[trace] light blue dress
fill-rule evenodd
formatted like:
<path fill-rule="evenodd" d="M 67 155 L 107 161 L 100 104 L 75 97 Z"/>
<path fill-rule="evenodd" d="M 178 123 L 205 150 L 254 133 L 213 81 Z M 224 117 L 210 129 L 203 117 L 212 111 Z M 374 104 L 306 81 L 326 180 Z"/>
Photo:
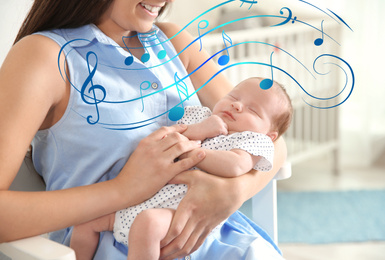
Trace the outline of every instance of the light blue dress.
<path fill-rule="evenodd" d="M 43 177 L 49 190 L 64 189 L 108 180 L 117 176 L 140 140 L 162 126 L 175 124 L 169 118 L 170 111 L 183 105 L 200 105 L 197 95 L 192 95 L 194 89 L 186 71 L 167 37 L 155 26 L 149 34 L 139 35 L 146 52 L 139 60 L 130 54 L 130 50 L 122 48 L 104 34 L 94 25 L 90 24 L 79 28 L 48 31 L 38 33 L 54 40 L 62 47 L 58 57 L 65 57 L 69 71 L 61 71 L 62 77 L 70 80 L 72 87 L 68 106 L 61 120 L 49 129 L 40 131 L 36 135 L 32 143 L 33 149 L 33 159 L 36 169 Z M 239 212 L 235 212 L 228 220 L 221 229 L 208 237 L 202 247 L 191 255 L 191 259 L 282 259 L 278 249 L 264 231 Z M 102 260 L 108 259 L 121 260 L 126 259 L 125 249 L 113 239 L 112 232 L 104 232 L 101 237 L 95 259 Z M 71 228 L 51 233 L 51 239 L 69 245 Z"/>

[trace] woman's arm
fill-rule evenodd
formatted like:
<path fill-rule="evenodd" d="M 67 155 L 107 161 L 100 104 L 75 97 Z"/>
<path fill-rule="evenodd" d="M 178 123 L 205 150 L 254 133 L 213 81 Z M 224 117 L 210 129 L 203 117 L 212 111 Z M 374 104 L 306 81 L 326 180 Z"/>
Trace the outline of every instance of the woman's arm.
<path fill-rule="evenodd" d="M 26 37 L 15 45 L 9 53 L 0 70 L 0 229 L 0 242 L 8 241 L 44 233 L 56 230 L 91 220 L 143 201 L 154 194 L 175 175 L 190 168 L 202 159 L 204 155 L 200 154 L 194 158 L 190 157 L 174 163 L 174 159 L 182 154 L 198 147 L 196 143 L 187 140 L 181 133 L 185 131 L 185 127 L 178 125 L 170 127 L 164 127 L 142 140 L 119 175 L 113 180 L 87 186 L 55 191 L 43 192 L 17 192 L 8 190 L 19 169 L 26 152 L 36 132 L 40 129 L 47 129 L 60 119 L 67 105 L 70 86 L 68 82 L 64 82 L 58 70 L 57 60 L 60 48 L 55 42 L 43 36 L 35 35 Z M 146 182 L 148 189 L 142 189 L 140 184 Z M 148 158 L 158 158 L 152 161 Z"/>

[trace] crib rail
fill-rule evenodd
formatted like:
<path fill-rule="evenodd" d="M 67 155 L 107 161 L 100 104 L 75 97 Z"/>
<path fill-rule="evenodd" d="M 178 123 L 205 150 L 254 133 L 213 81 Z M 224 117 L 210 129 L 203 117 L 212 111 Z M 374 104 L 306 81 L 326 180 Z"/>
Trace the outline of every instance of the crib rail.
<path fill-rule="evenodd" d="M 239 65 L 224 69 L 223 72 L 233 84 L 251 76 L 271 77 L 271 67 L 259 65 L 254 63 L 271 64 L 279 68 L 284 68 L 287 73 L 293 76 L 311 94 L 318 97 L 329 97 L 340 90 L 340 75 L 331 73 L 326 76 L 319 76 L 313 69 L 313 63 L 316 57 L 325 53 L 339 56 L 340 48 L 339 41 L 340 29 L 338 25 L 324 24 L 324 31 L 333 36 L 333 39 L 325 37 L 324 42 L 321 46 L 315 46 L 314 40 L 322 36 L 317 30 L 299 23 L 291 24 L 287 26 L 267 27 L 228 32 L 227 34 L 232 40 L 232 47 L 222 53 L 229 54 L 232 64 L 239 63 Z M 288 75 L 274 68 L 274 79 L 283 84 L 292 100 L 294 111 L 293 123 L 284 136 L 287 143 L 289 160 L 294 165 L 317 155 L 328 153 L 334 153 L 333 169 L 337 174 L 338 170 L 339 125 L 338 124 L 339 108 L 323 109 L 314 108 L 303 102 L 309 98 L 303 90 L 298 87 Z M 212 55 L 225 48 L 221 32 L 202 38 L 203 47 Z M 318 106 L 320 102 L 311 99 L 312 106 Z M 213 58 L 217 62 L 220 53 Z"/>

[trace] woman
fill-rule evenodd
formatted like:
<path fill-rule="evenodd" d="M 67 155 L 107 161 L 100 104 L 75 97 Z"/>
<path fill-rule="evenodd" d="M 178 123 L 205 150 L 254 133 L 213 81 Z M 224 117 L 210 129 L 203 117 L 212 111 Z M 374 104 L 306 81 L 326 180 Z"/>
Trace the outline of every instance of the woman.
<path fill-rule="evenodd" d="M 52 238 L 63 243 L 68 243 L 71 232 L 70 226 L 85 222 L 139 203 L 150 197 L 166 183 L 186 183 L 190 189 L 178 208 L 169 232 L 162 242 L 162 259 L 172 259 L 188 255 L 195 251 L 191 258 L 202 259 L 211 255 L 219 259 L 224 256 L 242 259 L 250 252 L 249 247 L 258 237 L 253 225 L 239 213 L 232 214 L 243 202 L 251 197 L 268 183 L 285 159 L 285 145 L 280 141 L 275 144 L 277 152 L 273 170 L 267 173 L 251 172 L 238 178 L 224 179 L 197 171 L 185 171 L 200 161 L 204 154 L 174 162 L 176 157 L 197 147 L 196 142 L 187 140 L 181 133 L 186 129 L 180 126 L 161 127 L 174 124 L 164 114 L 180 102 L 177 88 L 166 89 L 175 79 L 176 75 L 182 77 L 196 69 L 208 59 L 208 54 L 199 51 L 199 46 L 192 45 L 178 56 L 173 58 L 194 39 L 185 32 L 180 33 L 162 46 L 167 52 L 167 64 L 160 66 L 154 50 L 143 45 L 136 33 L 146 33 L 155 29 L 160 41 L 165 41 L 181 29 L 171 24 L 159 24 L 153 28 L 154 20 L 170 1 L 150 0 L 146 1 L 134 0 L 36 0 L 19 34 L 0 71 L 0 200 L 0 242 L 12 240 L 58 230 L 52 234 Z M 34 165 L 47 183 L 47 192 L 28 193 L 7 191 L 32 141 Z M 211 108 L 232 87 L 220 73 L 198 92 L 200 103 Z M 125 259 L 124 254 L 119 251 L 110 233 L 106 233 L 101 240 L 95 259 Z M 197 89 L 218 71 L 213 62 L 208 62 L 184 81 L 188 87 Z M 212 228 L 231 215 L 219 234 L 205 239 Z M 151 90 L 150 86 L 166 90 L 133 102 L 123 102 L 139 96 L 143 96 Z M 239 239 L 243 240 L 243 248 L 227 246 Z M 192 97 L 183 104 L 197 104 L 198 98 Z M 151 55 L 148 61 L 139 60 L 145 52 Z M 72 28 L 53 31 L 58 28 Z"/>

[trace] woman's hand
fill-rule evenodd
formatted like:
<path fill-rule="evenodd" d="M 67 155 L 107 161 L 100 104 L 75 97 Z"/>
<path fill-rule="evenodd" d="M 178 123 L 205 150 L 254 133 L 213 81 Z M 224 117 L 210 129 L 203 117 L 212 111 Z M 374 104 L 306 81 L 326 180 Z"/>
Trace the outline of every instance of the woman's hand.
<path fill-rule="evenodd" d="M 139 145 L 133 153 L 117 178 L 118 182 L 122 185 L 122 189 L 128 196 L 132 197 L 132 191 L 137 192 L 136 197 L 136 204 L 140 203 L 144 200 L 149 198 L 164 186 L 169 181 L 178 174 L 191 168 L 201 161 L 205 156 L 204 151 L 174 162 L 181 155 L 194 149 L 200 147 L 200 143 L 195 141 L 191 141 L 181 134 L 188 128 L 184 125 L 175 125 L 168 127 L 163 127 L 159 129 L 140 141 Z M 144 182 L 146 185 L 146 189 L 142 189 Z"/>
<path fill-rule="evenodd" d="M 198 249 L 212 229 L 226 219 L 242 205 L 243 201 L 237 194 L 239 194 L 239 190 L 235 179 L 217 177 L 198 170 L 182 172 L 171 181 L 173 183 L 183 183 L 188 185 L 188 190 L 186 196 L 181 202 L 175 214 L 168 233 L 161 243 L 161 260 L 169 260 L 186 256 Z"/>

